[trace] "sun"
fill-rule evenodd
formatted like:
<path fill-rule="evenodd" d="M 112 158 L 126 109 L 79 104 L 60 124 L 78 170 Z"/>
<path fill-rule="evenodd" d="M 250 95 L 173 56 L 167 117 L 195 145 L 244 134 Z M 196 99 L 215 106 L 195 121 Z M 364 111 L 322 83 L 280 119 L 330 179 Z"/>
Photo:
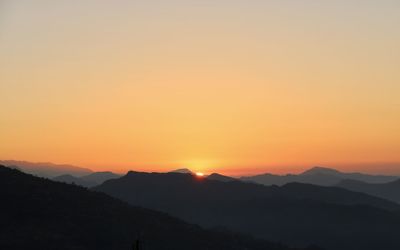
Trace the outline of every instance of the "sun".
<path fill-rule="evenodd" d="M 200 172 L 196 172 L 196 176 L 199 177 L 203 177 L 204 175 L 204 173 Z"/>

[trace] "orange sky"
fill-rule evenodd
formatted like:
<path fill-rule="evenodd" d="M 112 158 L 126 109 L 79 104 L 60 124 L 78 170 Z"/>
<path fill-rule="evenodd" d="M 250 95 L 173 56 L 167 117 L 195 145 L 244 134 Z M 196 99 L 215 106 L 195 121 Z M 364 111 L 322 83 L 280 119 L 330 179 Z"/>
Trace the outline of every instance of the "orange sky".
<path fill-rule="evenodd" d="M 295 172 L 314 165 L 336 166 L 346 170 L 360 169 L 372 172 L 400 172 L 400 135 L 400 3 L 396 1 L 281 1 L 142 1 L 18 1 L 5 0 L 0 3 L 0 158 L 75 164 L 98 170 L 111 169 L 169 170 L 178 167 L 187 167 L 196 171 L 241 174 L 270 171 L 276 173 Z"/>

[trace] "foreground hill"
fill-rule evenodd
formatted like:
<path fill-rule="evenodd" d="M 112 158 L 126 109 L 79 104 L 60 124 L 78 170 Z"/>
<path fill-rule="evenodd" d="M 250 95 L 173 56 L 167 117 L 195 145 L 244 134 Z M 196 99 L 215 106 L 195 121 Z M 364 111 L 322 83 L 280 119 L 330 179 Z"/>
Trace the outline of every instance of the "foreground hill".
<path fill-rule="evenodd" d="M 94 189 L 127 201 L 132 204 L 159 210 L 192 222 L 208 227 L 225 227 L 230 229 L 252 234 L 267 239 L 275 239 L 299 246 L 315 243 L 328 249 L 355 250 L 355 249 L 370 250 L 375 249 L 396 250 L 400 249 L 400 217 L 396 214 L 400 207 L 395 203 L 360 193 L 332 187 L 322 187 L 299 183 L 289 184 L 282 187 L 274 186 L 269 187 L 261 185 L 236 181 L 224 182 L 199 178 L 189 174 L 169 173 L 151 173 L 129 172 L 125 177 L 107 181 Z"/>
<path fill-rule="evenodd" d="M 188 224 L 164 214 L 146 209 L 132 206 L 101 193 L 94 192 L 77 186 L 59 183 L 25 174 L 19 171 L 0 166 L 0 196 L 1 200 L 0 213 L 0 249 L 68 250 L 75 249 L 84 250 L 95 249 L 114 250 L 131 249 L 139 234 L 145 250 L 186 250 L 190 249 L 197 250 L 213 249 L 218 250 L 289 250 L 289 248 L 279 245 L 238 235 L 239 234 L 206 231 L 197 226 Z"/>
<path fill-rule="evenodd" d="M 281 175 L 265 174 L 239 178 L 243 181 L 252 182 L 261 184 L 266 185 L 278 185 L 280 186 L 289 183 L 295 182 L 311 184 L 325 186 L 332 186 L 336 185 L 341 181 L 345 179 L 350 179 L 362 181 L 370 183 L 384 183 L 388 182 L 393 181 L 400 177 L 395 176 L 375 175 L 371 175 L 360 173 L 345 173 L 334 169 L 321 167 L 314 167 L 302 173 L 297 175 L 291 174 L 285 175 Z"/>
<path fill-rule="evenodd" d="M 395 202 L 400 203 L 400 179 L 398 180 L 387 183 L 378 184 L 374 184 L 353 180 L 343 180 L 336 186 L 341 187 L 349 190 L 366 193 L 371 195 L 384 198 Z"/>

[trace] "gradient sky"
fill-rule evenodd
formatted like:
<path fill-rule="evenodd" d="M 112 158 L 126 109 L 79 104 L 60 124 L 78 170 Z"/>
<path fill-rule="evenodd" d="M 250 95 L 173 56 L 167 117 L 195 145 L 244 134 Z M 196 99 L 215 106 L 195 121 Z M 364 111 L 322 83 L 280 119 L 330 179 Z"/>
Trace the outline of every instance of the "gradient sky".
<path fill-rule="evenodd" d="M 296 172 L 313 165 L 333 166 L 346 170 L 363 170 L 371 172 L 400 172 L 400 115 L 400 1 L 396 0 L 268 1 L 255 0 L 115 1 L 39 1 L 1 0 L 0 6 L 0 159 L 11 159 L 76 164 L 97 170 L 110 169 L 116 171 L 129 169 L 162 171 L 178 167 L 187 167 L 197 171 L 235 174 Z"/>

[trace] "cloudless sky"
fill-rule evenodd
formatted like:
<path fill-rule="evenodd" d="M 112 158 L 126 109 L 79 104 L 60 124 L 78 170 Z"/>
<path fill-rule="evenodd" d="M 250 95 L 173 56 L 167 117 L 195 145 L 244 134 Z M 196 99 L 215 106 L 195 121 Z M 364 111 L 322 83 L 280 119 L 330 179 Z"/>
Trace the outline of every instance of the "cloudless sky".
<path fill-rule="evenodd" d="M 77 164 L 95 169 L 163 171 L 178 167 L 187 167 L 196 171 L 247 174 L 262 172 L 295 172 L 314 165 L 334 166 L 346 170 L 363 170 L 373 172 L 400 172 L 400 115 L 400 0 L 345 0 L 320 1 L 308 0 L 244 1 L 235 0 L 135 1 L 1 0 L 0 6 L 0 159 L 10 159 Z"/>

